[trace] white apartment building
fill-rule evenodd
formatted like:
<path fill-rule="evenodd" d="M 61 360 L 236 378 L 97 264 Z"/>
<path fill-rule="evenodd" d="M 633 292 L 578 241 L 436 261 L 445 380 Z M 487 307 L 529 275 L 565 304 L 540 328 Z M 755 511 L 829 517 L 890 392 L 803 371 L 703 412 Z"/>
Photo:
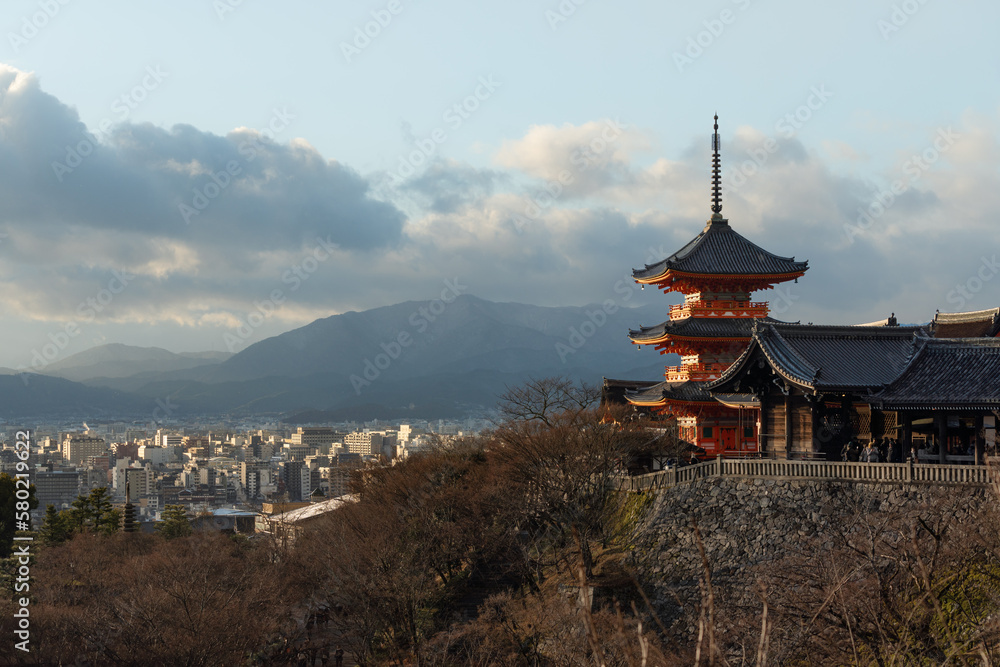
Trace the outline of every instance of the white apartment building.
<path fill-rule="evenodd" d="M 168 433 L 160 429 L 158 429 L 154 438 L 154 445 L 157 447 L 168 447 L 175 446 L 180 447 L 182 444 L 183 436 L 179 434 Z"/>
<path fill-rule="evenodd" d="M 113 470 L 113 485 L 115 496 L 119 498 L 124 498 L 126 490 L 126 484 L 128 484 L 131 497 L 133 500 L 153 494 L 155 490 L 155 477 L 150 464 L 142 466 L 127 459 L 120 459 Z"/>
<path fill-rule="evenodd" d="M 159 447 L 148 445 L 141 445 L 138 449 L 138 457 L 143 460 L 155 465 L 162 465 L 174 461 L 175 449 L 167 447 Z"/>
<path fill-rule="evenodd" d="M 380 453 L 382 444 L 383 437 L 381 433 L 369 432 L 354 432 L 347 434 L 344 438 L 344 447 L 349 452 L 364 455 L 371 455 Z"/>

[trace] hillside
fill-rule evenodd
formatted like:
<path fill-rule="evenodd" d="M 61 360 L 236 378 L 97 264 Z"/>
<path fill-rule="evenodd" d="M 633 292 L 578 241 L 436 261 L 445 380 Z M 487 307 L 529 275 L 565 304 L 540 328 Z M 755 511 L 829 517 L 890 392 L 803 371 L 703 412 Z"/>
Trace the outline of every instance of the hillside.
<path fill-rule="evenodd" d="M 637 353 L 626 337 L 628 329 L 663 320 L 663 307 L 622 308 L 582 307 L 543 307 L 513 303 L 496 303 L 463 294 L 451 302 L 408 302 L 366 311 L 334 315 L 252 345 L 237 354 L 177 354 L 158 348 L 142 348 L 116 344 L 99 346 L 50 365 L 45 372 L 102 390 L 95 397 L 121 396 L 123 407 L 169 400 L 181 414 L 293 414 L 314 411 L 344 420 L 354 413 L 382 417 L 446 418 L 488 412 L 506 387 L 519 384 L 531 377 L 564 376 L 597 384 L 605 377 L 657 379 L 670 359 L 645 350 Z M 57 412 L 62 408 L 37 396 L 38 404 L 22 396 L 14 402 L 30 410 Z M 85 396 L 85 387 L 73 391 Z"/>
<path fill-rule="evenodd" d="M 142 374 L 160 373 L 190 369 L 218 364 L 232 355 L 223 352 L 175 353 L 156 347 L 141 347 L 112 343 L 95 347 L 54 362 L 45 367 L 44 374 L 80 382 L 101 378 L 124 378 Z"/>

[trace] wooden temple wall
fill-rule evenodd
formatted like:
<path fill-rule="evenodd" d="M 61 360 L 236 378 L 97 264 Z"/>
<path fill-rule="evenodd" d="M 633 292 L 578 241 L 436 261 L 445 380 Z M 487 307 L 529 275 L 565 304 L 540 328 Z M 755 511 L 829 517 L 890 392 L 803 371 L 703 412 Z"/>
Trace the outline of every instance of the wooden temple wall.
<path fill-rule="evenodd" d="M 813 411 L 804 396 L 789 396 L 779 395 L 767 397 L 762 412 L 762 425 L 764 432 L 762 439 L 763 451 L 773 453 L 779 458 L 812 458 L 820 449 L 820 444 L 813 441 Z"/>
<path fill-rule="evenodd" d="M 830 430 L 816 414 L 805 396 L 776 394 L 766 397 L 762 411 L 762 452 L 772 454 L 777 458 L 800 459 L 822 458 L 828 460 L 838 460 L 842 444 L 850 438 L 856 438 L 862 442 L 884 437 L 900 439 L 901 433 L 895 428 L 899 422 L 896 412 L 872 410 L 869 405 L 857 403 L 847 405 L 844 413 L 849 424 L 844 434 Z M 828 405 L 827 411 L 837 409 Z M 818 420 L 814 429 L 814 418 Z M 790 440 L 785 436 L 790 433 Z"/>
<path fill-rule="evenodd" d="M 811 408 L 804 397 L 795 396 L 793 400 L 793 452 L 802 453 L 812 455 L 817 449 L 817 445 L 813 440 L 813 417 Z"/>
<path fill-rule="evenodd" d="M 773 453 L 779 457 L 784 457 L 785 451 L 785 435 L 786 431 L 785 408 L 783 397 L 769 396 L 762 406 L 762 421 L 761 448 L 762 452 Z"/>

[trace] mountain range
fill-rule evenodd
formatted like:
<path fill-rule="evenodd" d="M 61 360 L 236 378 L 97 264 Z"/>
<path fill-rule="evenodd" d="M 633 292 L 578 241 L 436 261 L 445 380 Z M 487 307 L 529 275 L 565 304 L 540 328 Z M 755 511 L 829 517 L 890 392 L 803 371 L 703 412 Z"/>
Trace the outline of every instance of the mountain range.
<path fill-rule="evenodd" d="M 449 301 L 412 302 L 331 316 L 253 344 L 235 354 L 216 352 L 176 354 L 162 349 L 113 344 L 96 347 L 47 366 L 43 375 L 0 376 L 0 399 L 32 384 L 36 389 L 4 402 L 0 415 L 9 416 L 97 413 L 141 414 L 159 411 L 162 416 L 275 414 L 307 421 L 410 417 L 428 419 L 482 414 L 492 409 L 503 391 L 532 377 L 562 376 L 599 384 L 603 377 L 662 378 L 663 364 L 678 362 L 646 351 L 638 353 L 625 336 L 629 328 L 658 323 L 666 317 L 663 307 L 620 308 L 611 303 L 578 307 L 550 307 L 492 302 L 462 294 Z"/>

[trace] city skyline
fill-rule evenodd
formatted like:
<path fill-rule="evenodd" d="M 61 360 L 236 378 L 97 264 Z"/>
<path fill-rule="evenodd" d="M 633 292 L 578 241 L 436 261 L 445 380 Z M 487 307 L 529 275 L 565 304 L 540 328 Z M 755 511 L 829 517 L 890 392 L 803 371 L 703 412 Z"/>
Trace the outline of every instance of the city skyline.
<path fill-rule="evenodd" d="M 33 353 L 59 339 L 56 361 L 103 342 L 156 346 L 176 351 L 233 350 L 332 314 L 437 297 L 449 280 L 480 298 L 545 305 L 580 305 L 613 299 L 627 269 L 664 258 L 697 233 L 709 216 L 711 115 L 718 113 L 722 141 L 723 213 L 744 236 L 778 254 L 809 260 L 810 271 L 799 284 L 759 295 L 783 306 L 782 319 L 834 323 L 871 321 L 895 312 L 901 322 L 927 322 L 936 311 L 979 310 L 1000 304 L 994 221 L 999 211 L 998 95 L 988 84 L 999 54 L 986 33 L 1000 9 L 983 1 L 957 9 L 914 0 L 813 7 L 745 0 L 675 9 L 644 1 L 624 7 L 592 2 L 511 3 L 485 9 L 454 2 L 432 7 L 402 0 L 336 8 L 275 7 L 236 2 L 179 3 L 163 14 L 117 1 L 90 8 L 55 1 L 11 3 L 0 48 L 0 257 L 3 261 L 4 367 L 30 366 Z"/>

